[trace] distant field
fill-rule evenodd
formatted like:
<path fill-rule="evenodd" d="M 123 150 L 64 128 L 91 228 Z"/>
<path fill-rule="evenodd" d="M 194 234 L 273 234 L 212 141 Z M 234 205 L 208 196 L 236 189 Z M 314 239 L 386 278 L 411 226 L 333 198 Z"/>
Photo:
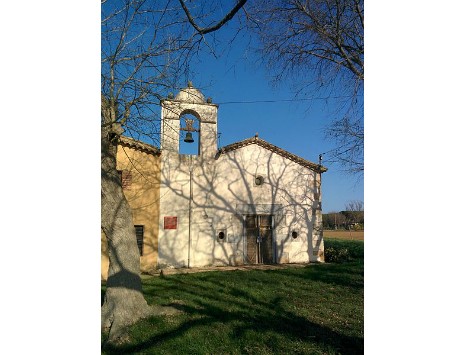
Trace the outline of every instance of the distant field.
<path fill-rule="evenodd" d="M 324 230 L 324 238 L 332 238 L 348 240 L 364 240 L 364 231 L 358 231 L 338 230 Z"/>

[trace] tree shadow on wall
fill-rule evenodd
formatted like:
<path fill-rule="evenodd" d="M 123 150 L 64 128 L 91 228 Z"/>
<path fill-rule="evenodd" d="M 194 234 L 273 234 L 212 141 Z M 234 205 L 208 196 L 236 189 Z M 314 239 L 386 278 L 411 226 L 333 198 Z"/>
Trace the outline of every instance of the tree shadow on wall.
<path fill-rule="evenodd" d="M 207 265 L 234 265 L 240 261 L 233 255 L 237 252 L 246 258 L 243 232 L 243 219 L 245 215 L 274 215 L 274 245 L 275 261 L 289 262 L 289 250 L 293 250 L 301 261 L 312 257 L 315 248 L 319 248 L 322 240 L 313 240 L 320 221 L 315 210 L 320 210 L 319 201 L 315 199 L 318 192 L 316 173 L 272 152 L 253 144 L 254 150 L 247 155 L 236 151 L 217 155 L 215 160 L 209 163 L 198 156 L 170 155 L 170 159 L 164 159 L 161 173 L 162 188 L 161 209 L 170 215 L 181 215 L 180 228 L 188 230 L 190 216 L 191 222 L 190 242 L 184 241 L 179 242 L 179 238 L 168 236 L 160 241 L 162 267 L 172 266 L 177 267 L 186 254 L 186 248 L 192 242 L 192 255 L 201 260 L 207 260 Z M 223 242 L 217 241 L 218 230 L 225 230 L 233 238 Z M 264 175 L 264 184 L 256 187 L 254 181 L 257 174 Z M 298 239 L 292 239 L 292 231 L 298 227 Z M 191 259 L 190 266 L 206 266 L 194 264 Z"/>

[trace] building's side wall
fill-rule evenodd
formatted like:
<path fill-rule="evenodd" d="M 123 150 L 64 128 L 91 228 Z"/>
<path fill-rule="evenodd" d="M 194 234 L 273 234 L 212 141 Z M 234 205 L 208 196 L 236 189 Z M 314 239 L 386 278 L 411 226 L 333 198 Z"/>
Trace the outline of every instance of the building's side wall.
<path fill-rule="evenodd" d="M 118 170 L 122 170 L 130 172 L 131 176 L 131 183 L 124 187 L 124 193 L 132 210 L 134 225 L 144 225 L 143 256 L 140 257 L 141 271 L 147 272 L 157 268 L 158 232 L 158 224 L 160 200 L 159 190 L 160 184 L 160 157 L 149 153 L 123 146 L 119 146 L 117 158 Z M 108 268 L 109 264 L 106 243 L 106 237 L 102 234 L 102 279 L 106 279 L 108 274 Z"/>
<path fill-rule="evenodd" d="M 216 159 L 203 159 L 197 156 L 181 156 L 171 153 L 162 158 L 161 210 L 159 228 L 159 267 L 172 267 L 241 264 L 245 262 L 246 247 L 243 235 L 243 214 L 275 214 L 274 234 L 275 258 L 276 262 L 297 262 L 322 261 L 323 243 L 321 236 L 320 183 L 320 175 L 302 166 L 257 145 L 253 144 L 221 155 Z M 177 229 L 164 229 L 164 217 L 176 216 L 178 220 Z M 260 186 L 256 186 L 254 180 L 256 175 L 262 175 L 266 181 Z M 220 242 L 217 237 L 219 230 L 227 234 L 225 240 Z M 189 234 L 189 197 L 192 193 L 192 201 L 190 211 L 191 228 Z M 292 231 L 298 232 L 298 238 L 292 238 Z"/>

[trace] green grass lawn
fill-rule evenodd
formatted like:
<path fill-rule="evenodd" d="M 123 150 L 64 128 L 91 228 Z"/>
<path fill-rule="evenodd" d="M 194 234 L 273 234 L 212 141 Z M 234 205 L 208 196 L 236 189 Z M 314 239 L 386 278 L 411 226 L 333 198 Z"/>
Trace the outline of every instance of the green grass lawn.
<path fill-rule="evenodd" d="M 181 310 L 179 314 L 146 319 L 131 327 L 128 332 L 129 342 L 116 348 L 104 348 L 102 353 L 196 354 L 363 354 L 363 260 L 359 260 L 343 263 L 311 264 L 305 267 L 268 270 L 232 271 L 169 275 L 162 278 L 155 276 L 144 277 L 143 290 L 149 304 L 173 306 Z M 107 335 L 102 335 L 103 342 Z"/>

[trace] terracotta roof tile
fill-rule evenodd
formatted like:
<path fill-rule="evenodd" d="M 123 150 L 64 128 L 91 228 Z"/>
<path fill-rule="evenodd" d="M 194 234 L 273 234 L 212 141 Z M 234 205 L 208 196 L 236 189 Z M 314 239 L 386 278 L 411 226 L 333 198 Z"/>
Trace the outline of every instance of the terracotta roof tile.
<path fill-rule="evenodd" d="M 133 139 L 129 137 L 123 136 L 121 136 L 119 140 L 119 144 L 123 146 L 139 150 L 144 152 L 147 153 L 155 155 L 160 155 L 160 149 L 154 146 Z"/>

